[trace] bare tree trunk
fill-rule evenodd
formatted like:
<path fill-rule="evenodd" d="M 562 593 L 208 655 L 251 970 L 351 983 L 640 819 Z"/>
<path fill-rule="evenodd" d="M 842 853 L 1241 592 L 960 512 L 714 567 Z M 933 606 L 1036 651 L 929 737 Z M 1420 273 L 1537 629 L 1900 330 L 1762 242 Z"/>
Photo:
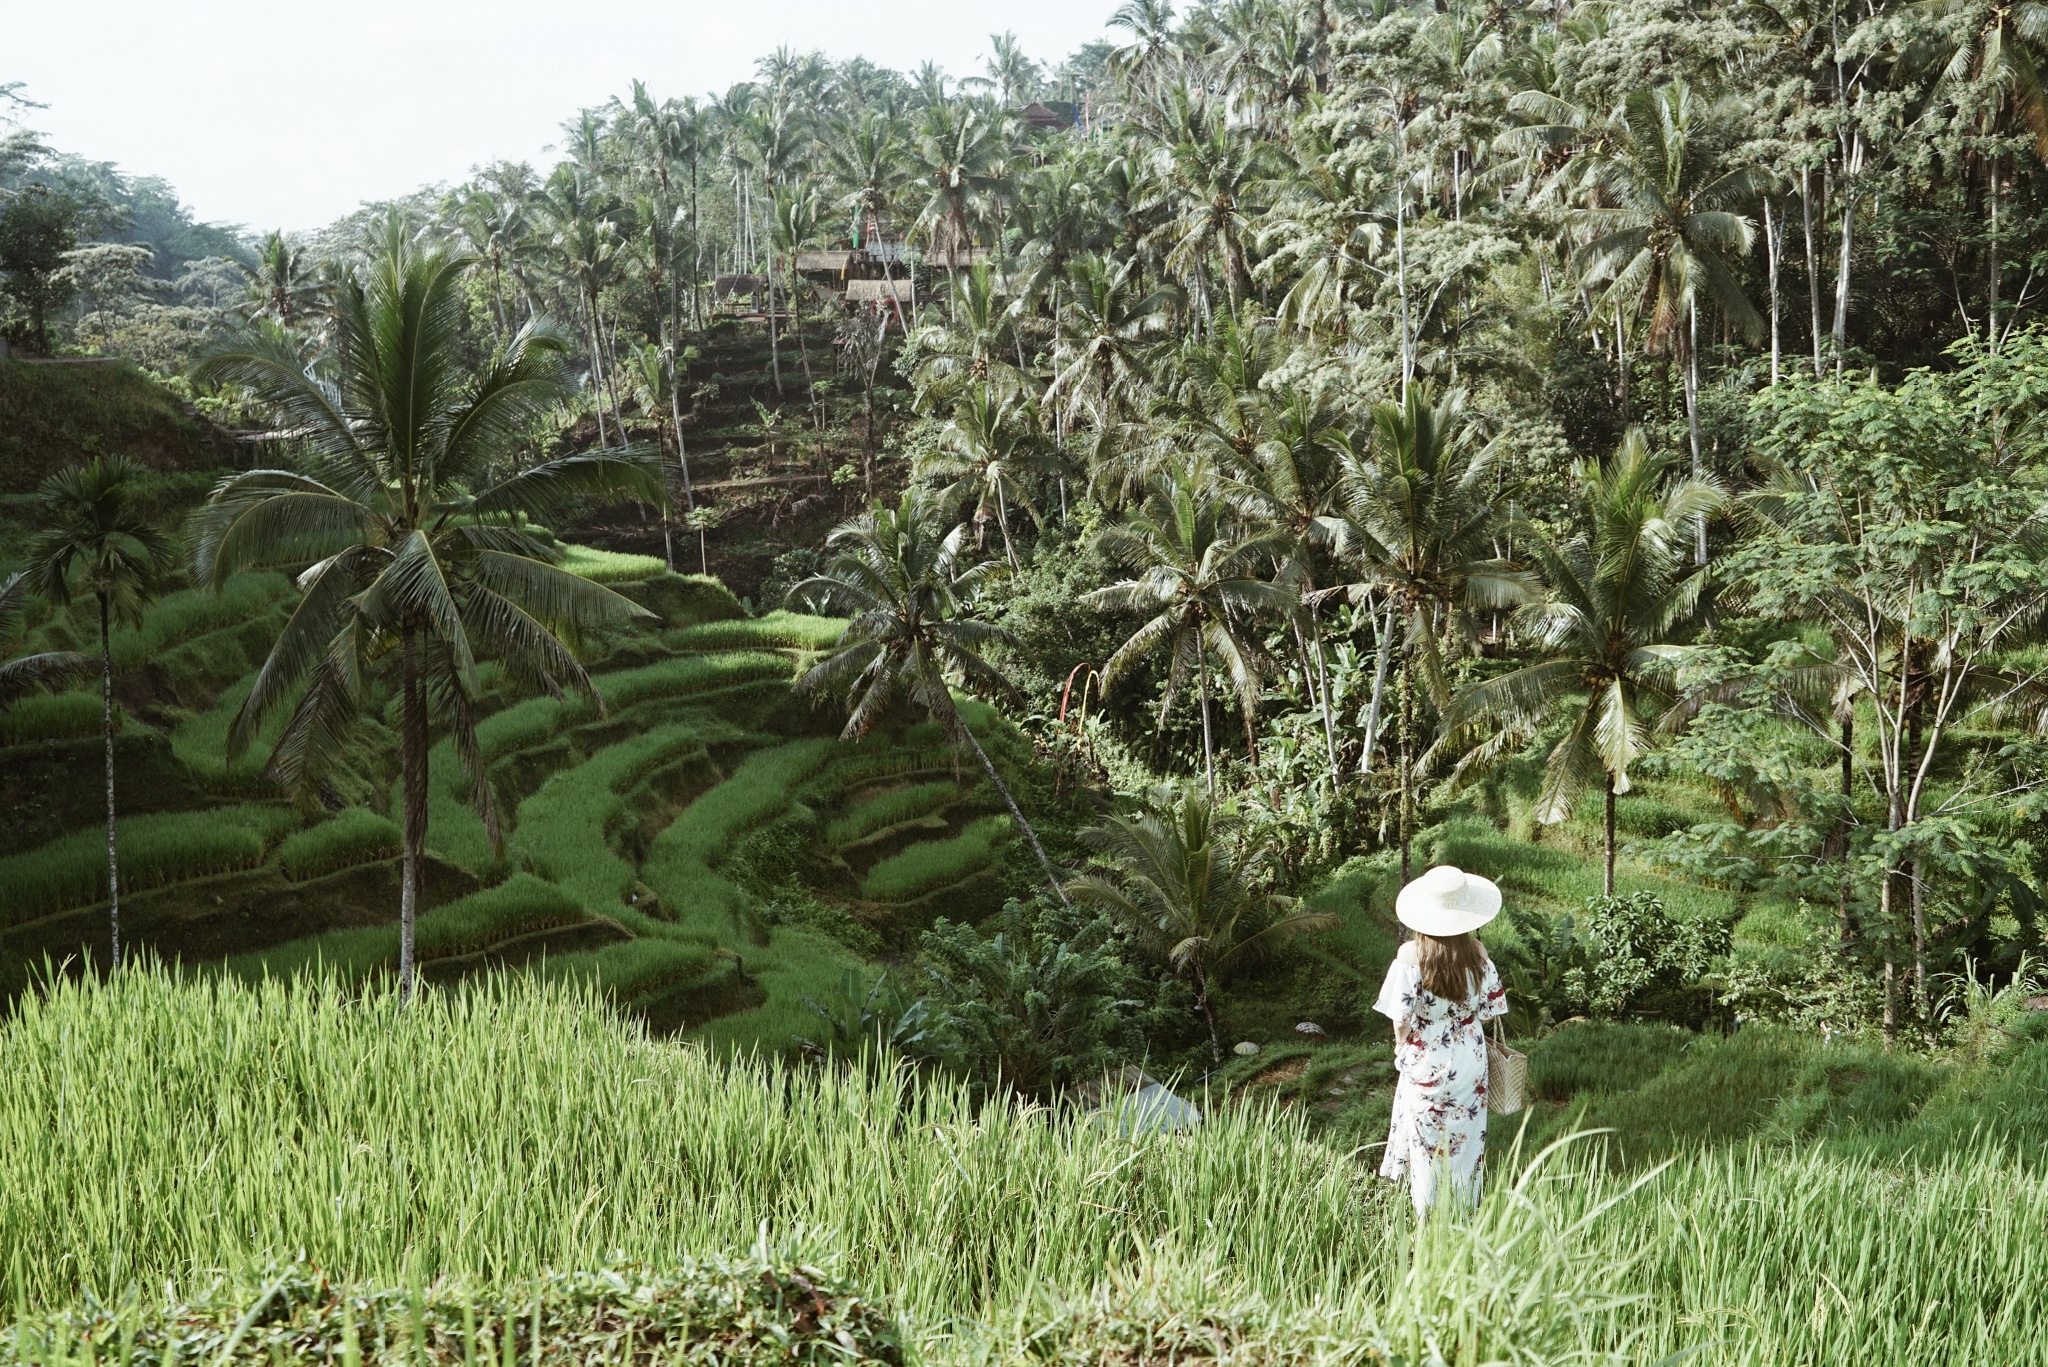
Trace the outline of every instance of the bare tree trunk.
<path fill-rule="evenodd" d="M 1616 837 L 1616 793 L 1613 773 L 1605 773 L 1604 811 L 1604 895 L 1612 897 L 1615 893 Z"/>
<path fill-rule="evenodd" d="M 1811 324 L 1812 357 L 1814 378 L 1821 379 L 1824 367 L 1822 349 L 1822 320 L 1819 279 L 1819 269 L 1815 239 L 1810 167 L 1802 167 L 1801 174 L 1805 261 L 1807 269 Z"/>
<path fill-rule="evenodd" d="M 427 782 L 428 772 L 427 724 L 421 686 L 416 632 L 409 628 L 402 633 L 401 761 L 403 842 L 400 935 L 399 992 L 401 1005 L 411 1001 L 416 989 L 415 932 L 421 874 L 420 864 L 428 822 Z"/>
<path fill-rule="evenodd" d="M 1912 986 L 1915 1011 L 1923 1022 L 1929 1019 L 1927 935 L 1922 858 L 1916 855 L 1909 864 L 1911 884 L 1910 897 L 1913 962 Z"/>
<path fill-rule="evenodd" d="M 1844 809 L 1838 823 L 1838 856 L 1841 865 L 1838 895 L 1838 943 L 1845 949 L 1852 943 L 1854 931 L 1850 903 L 1850 875 L 1849 864 L 1851 820 L 1848 804 L 1852 796 L 1854 723 L 1853 702 L 1840 709 L 1840 791 Z"/>
<path fill-rule="evenodd" d="M 1763 209 L 1767 255 L 1771 354 L 1770 383 L 1773 387 L 1779 383 L 1781 365 L 1779 280 L 1783 224 L 1781 216 L 1773 217 L 1771 197 L 1766 196 L 1763 201 Z"/>
<path fill-rule="evenodd" d="M 118 972 L 122 964 L 119 906 L 119 880 L 116 835 L 114 712 L 111 677 L 110 638 L 110 604 L 107 595 L 103 592 L 97 595 L 101 646 L 104 760 L 108 885 L 111 943 L 110 970 Z"/>
<path fill-rule="evenodd" d="M 1841 377 L 1846 361 L 1846 332 L 1851 280 L 1855 196 L 1845 188 L 1842 196 L 1840 241 L 1837 268 L 1835 307 L 1833 326 L 1836 377 Z M 1861 161 L 1860 138 L 1852 140 L 1856 143 L 1856 163 Z"/>

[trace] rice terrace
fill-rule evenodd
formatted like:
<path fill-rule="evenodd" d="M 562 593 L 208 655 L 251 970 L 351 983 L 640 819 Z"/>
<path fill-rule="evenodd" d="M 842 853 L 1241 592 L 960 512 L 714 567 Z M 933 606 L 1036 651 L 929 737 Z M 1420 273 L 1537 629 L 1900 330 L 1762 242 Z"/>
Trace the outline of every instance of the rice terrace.
<path fill-rule="evenodd" d="M 790 0 L 714 24 L 600 0 L 572 38 L 452 0 L 500 46 L 380 104 L 286 101 L 296 24 L 108 36 L 102 72 L 77 15 L 37 15 L 0 103 L 0 1367 L 881 1363 L 910 1367 L 2048 1364 L 2048 112 L 2040 15 L 1959 0 L 1709 6 L 1671 0 L 1057 2 L 1029 15 L 908 0 L 885 44 L 830 5 Z M 225 128 L 196 75 L 189 107 L 143 109 L 137 72 L 205 56 L 293 109 L 276 127 Z M 430 31 L 427 16 L 365 17 L 293 52 L 321 61 Z"/>

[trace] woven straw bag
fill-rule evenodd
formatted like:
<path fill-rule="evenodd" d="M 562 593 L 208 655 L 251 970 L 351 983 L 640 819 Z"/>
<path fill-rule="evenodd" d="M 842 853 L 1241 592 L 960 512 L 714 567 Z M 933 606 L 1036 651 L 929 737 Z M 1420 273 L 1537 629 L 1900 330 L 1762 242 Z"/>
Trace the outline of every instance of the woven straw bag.
<path fill-rule="evenodd" d="M 1496 1019 L 1493 1036 L 1487 1039 L 1488 1083 L 1487 1107 L 1490 1113 L 1510 1116 L 1521 1111 L 1526 1102 L 1528 1077 L 1528 1060 L 1526 1055 L 1507 1046 L 1500 1025 Z"/>

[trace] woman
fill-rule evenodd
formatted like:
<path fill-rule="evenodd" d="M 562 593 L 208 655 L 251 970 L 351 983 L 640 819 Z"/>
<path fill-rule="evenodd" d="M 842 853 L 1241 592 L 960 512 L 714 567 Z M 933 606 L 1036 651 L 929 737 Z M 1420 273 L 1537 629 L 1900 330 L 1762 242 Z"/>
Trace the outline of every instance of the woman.
<path fill-rule="evenodd" d="M 1396 899 L 1396 916 L 1415 936 L 1400 947 L 1374 1008 L 1392 1020 L 1398 1081 L 1381 1175 L 1395 1181 L 1407 1178 L 1418 1214 L 1426 1213 L 1435 1200 L 1440 1181 L 1476 1203 L 1483 1178 L 1488 1068 L 1483 1022 L 1506 1013 L 1505 993 L 1485 948 L 1472 933 L 1498 915 L 1502 897 L 1494 882 L 1449 866 L 1434 867 L 1404 887 Z"/>

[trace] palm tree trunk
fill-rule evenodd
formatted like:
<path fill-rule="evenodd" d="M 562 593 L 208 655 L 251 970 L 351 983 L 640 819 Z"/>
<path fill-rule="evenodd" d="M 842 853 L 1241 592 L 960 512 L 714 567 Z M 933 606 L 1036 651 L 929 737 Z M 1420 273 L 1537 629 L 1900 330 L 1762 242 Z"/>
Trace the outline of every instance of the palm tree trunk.
<path fill-rule="evenodd" d="M 1198 965 L 1192 974 L 1198 1009 L 1202 1015 L 1211 1040 L 1212 1062 L 1220 1064 L 1223 1059 L 1215 1014 L 1208 990 L 1206 973 Z"/>
<path fill-rule="evenodd" d="M 1404 658 L 1401 665 L 1400 687 L 1399 782 L 1398 831 L 1400 846 L 1401 879 L 1404 886 L 1411 877 L 1412 815 L 1412 764 L 1411 759 L 1414 704 L 1411 661 Z"/>
<path fill-rule="evenodd" d="M 411 1001 L 415 991 L 415 930 L 421 874 L 420 864 L 428 822 L 427 786 L 428 778 L 427 724 L 420 680 L 417 634 L 409 628 L 402 634 L 401 766 L 403 843 L 400 935 L 399 988 L 401 1005 Z"/>
<path fill-rule="evenodd" d="M 1840 716 L 1841 765 L 1840 786 L 1843 808 L 1837 831 L 1837 856 L 1840 862 L 1838 897 L 1838 943 L 1845 948 L 1851 943 L 1854 931 L 1850 905 L 1849 849 L 1851 821 L 1848 805 L 1852 794 L 1854 721 L 1853 705 L 1843 707 Z"/>
<path fill-rule="evenodd" d="M 778 397 L 782 396 L 784 392 L 779 360 L 779 341 L 776 323 L 776 302 L 772 267 L 767 276 L 767 320 L 771 351 L 771 361 L 773 380 Z"/>
<path fill-rule="evenodd" d="M 1699 426 L 1697 406 L 1699 375 L 1697 332 L 1697 303 L 1693 301 L 1688 303 L 1688 328 L 1684 377 L 1684 397 L 1690 446 L 1692 479 L 1698 480 L 1703 477 Z M 1695 565 L 1704 566 L 1707 562 L 1707 536 L 1705 515 L 1701 514 L 1696 520 L 1695 537 Z"/>
<path fill-rule="evenodd" d="M 1030 844 L 1047 877 L 1050 888 L 1065 906 L 1072 908 L 1060 880 L 1034 829 L 1026 818 L 988 755 L 952 703 L 950 695 L 941 683 L 935 696 L 944 698 L 947 715 L 939 719 L 956 737 L 965 740 L 981 764 L 989 780 L 1007 806 L 1015 824 Z"/>
<path fill-rule="evenodd" d="M 116 834 L 114 711 L 111 678 L 110 640 L 110 602 L 104 592 L 97 595 L 99 611 L 102 673 L 103 728 L 107 833 L 107 856 L 111 943 L 110 965 L 113 971 L 120 970 L 122 958 L 119 915 L 119 885 Z"/>
<path fill-rule="evenodd" d="M 1198 662 L 1197 671 L 1200 697 L 1207 793 L 1212 802 L 1215 796 L 1215 770 L 1211 724 L 1211 701 L 1206 666 L 1206 651 L 1198 642 Z"/>
<path fill-rule="evenodd" d="M 1374 681 L 1367 712 L 1366 729 L 1359 768 L 1360 775 L 1369 774 L 1373 754 L 1377 748 L 1382 719 L 1385 687 L 1391 663 L 1393 611 L 1389 604 L 1382 622 L 1375 623 L 1378 639 Z"/>
<path fill-rule="evenodd" d="M 1609 771 L 1605 774 L 1604 813 L 1604 834 L 1605 838 L 1604 863 L 1604 895 L 1612 897 L 1615 891 L 1616 833 L 1616 794 L 1613 774 Z"/>

